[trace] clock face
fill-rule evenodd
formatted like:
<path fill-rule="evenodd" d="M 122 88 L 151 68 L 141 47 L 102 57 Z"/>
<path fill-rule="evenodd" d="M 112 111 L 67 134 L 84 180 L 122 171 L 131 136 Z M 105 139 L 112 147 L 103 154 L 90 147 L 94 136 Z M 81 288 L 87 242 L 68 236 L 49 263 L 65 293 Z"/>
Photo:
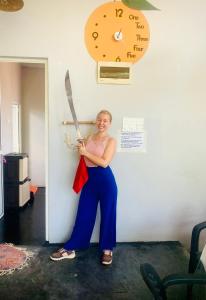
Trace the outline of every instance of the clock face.
<path fill-rule="evenodd" d="M 91 15 L 88 20 L 85 29 L 85 40 L 87 48 L 91 56 L 97 61 L 109 61 L 128 62 L 135 63 L 142 57 L 147 49 L 149 42 L 149 27 L 146 19 L 140 11 L 133 9 L 131 9 L 124 5 L 120 0 L 116 2 L 111 2 L 104 4 L 96 9 Z"/>

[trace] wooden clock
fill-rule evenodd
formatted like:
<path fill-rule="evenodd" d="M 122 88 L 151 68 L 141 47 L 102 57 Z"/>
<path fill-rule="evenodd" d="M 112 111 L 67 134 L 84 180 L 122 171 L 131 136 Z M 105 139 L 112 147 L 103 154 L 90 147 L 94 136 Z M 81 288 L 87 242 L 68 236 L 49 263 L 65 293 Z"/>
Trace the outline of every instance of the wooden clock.
<path fill-rule="evenodd" d="M 112 1 L 104 4 L 95 9 L 87 21 L 85 29 L 85 42 L 88 51 L 94 60 L 106 62 L 122 62 L 135 63 L 144 55 L 148 47 L 149 41 L 149 26 L 145 17 L 139 10 L 129 8 L 120 1 Z"/>

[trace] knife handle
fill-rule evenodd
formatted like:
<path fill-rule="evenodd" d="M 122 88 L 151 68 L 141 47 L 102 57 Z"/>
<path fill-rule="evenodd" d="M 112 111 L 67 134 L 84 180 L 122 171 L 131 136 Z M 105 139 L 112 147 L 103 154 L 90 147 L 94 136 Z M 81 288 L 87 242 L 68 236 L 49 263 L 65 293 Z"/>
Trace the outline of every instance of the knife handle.
<path fill-rule="evenodd" d="M 78 140 L 77 138 L 78 143 L 82 144 L 83 146 L 84 142 L 84 139 L 83 138 L 79 138 Z"/>

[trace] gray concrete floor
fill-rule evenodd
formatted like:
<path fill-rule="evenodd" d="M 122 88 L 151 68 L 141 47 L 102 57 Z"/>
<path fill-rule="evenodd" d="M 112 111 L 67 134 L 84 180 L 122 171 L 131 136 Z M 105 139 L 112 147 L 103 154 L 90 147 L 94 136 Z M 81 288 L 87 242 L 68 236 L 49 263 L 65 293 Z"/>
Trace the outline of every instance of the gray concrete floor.
<path fill-rule="evenodd" d="M 119 300 L 132 300 L 136 299 L 143 300 L 149 300 L 153 299 L 149 291 L 141 277 L 139 270 L 140 263 L 149 262 L 154 266 L 160 275 L 162 277 L 171 273 L 187 272 L 188 260 L 188 254 L 179 242 L 164 242 L 162 243 L 122 243 L 118 244 L 114 252 L 113 264 L 110 266 L 102 266 L 100 263 L 100 254 L 96 245 L 92 245 L 88 250 L 77 252 L 77 257 L 73 260 L 66 260 L 54 262 L 49 259 L 49 255 L 58 247 L 50 246 L 46 247 L 28 246 L 28 250 L 33 251 L 34 255 L 30 261 L 28 266 L 21 270 L 16 271 L 11 275 L 0 277 L 0 299 L 5 300 L 56 300 L 60 299 L 81 300 L 108 300 L 112 299 Z M 170 295 L 170 299 L 178 299 L 183 300 L 185 293 L 184 288 L 169 291 Z"/>

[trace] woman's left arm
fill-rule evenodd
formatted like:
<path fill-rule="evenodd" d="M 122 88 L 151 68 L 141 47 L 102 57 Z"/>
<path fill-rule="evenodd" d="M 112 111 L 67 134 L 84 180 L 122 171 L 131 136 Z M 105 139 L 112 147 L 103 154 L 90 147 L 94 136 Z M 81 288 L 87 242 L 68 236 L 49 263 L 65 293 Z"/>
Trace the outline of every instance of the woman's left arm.
<path fill-rule="evenodd" d="M 99 157 L 88 152 L 86 149 L 84 144 L 79 146 L 79 151 L 80 155 L 82 155 L 86 157 L 95 164 L 104 168 L 105 168 L 108 166 L 112 159 L 116 151 L 116 141 L 114 138 L 110 138 L 108 142 L 102 157 Z"/>

